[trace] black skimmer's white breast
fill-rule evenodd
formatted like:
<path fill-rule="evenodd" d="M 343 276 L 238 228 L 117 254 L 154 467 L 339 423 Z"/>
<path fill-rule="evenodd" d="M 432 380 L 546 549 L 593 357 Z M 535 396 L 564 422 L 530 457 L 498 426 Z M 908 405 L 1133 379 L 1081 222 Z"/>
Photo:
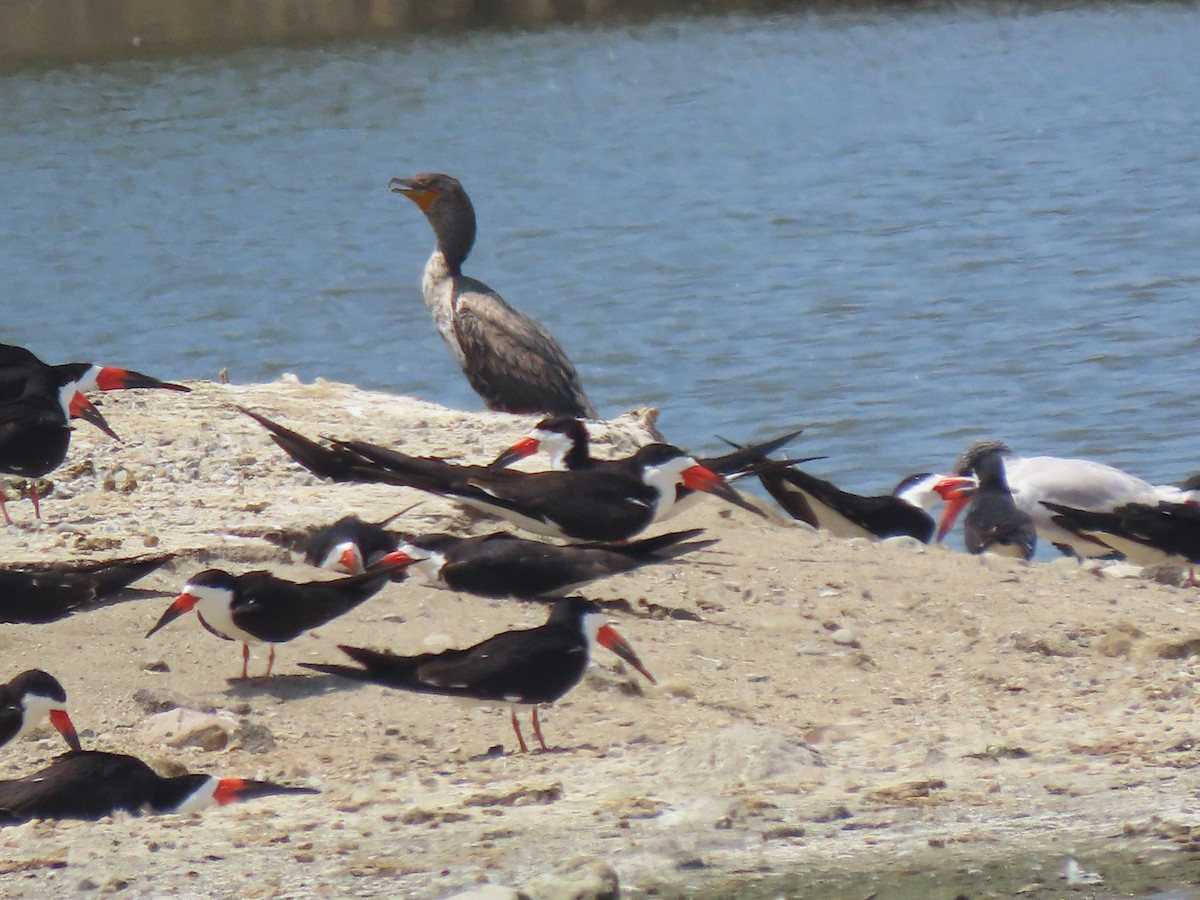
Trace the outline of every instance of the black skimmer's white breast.
<path fill-rule="evenodd" d="M 190 774 L 168 777 L 161 776 L 139 759 L 127 755 L 95 751 L 78 751 L 65 754 L 43 769 L 19 779 L 0 781 L 0 824 L 10 824 L 39 818 L 93 820 L 122 811 L 133 813 L 192 813 L 213 806 L 272 795 L 319 793 L 315 788 L 283 786 L 273 782 Z"/>
<path fill-rule="evenodd" d="M 531 705 L 533 729 L 543 750 L 547 749 L 538 720 L 537 705 L 552 703 L 570 691 L 584 676 L 594 644 L 609 648 L 652 682 L 656 682 L 630 647 L 605 620 L 599 606 L 581 598 L 567 598 L 555 604 L 545 624 L 531 629 L 503 632 L 469 648 L 407 656 L 341 645 L 343 651 L 362 666 L 301 663 L 305 668 L 403 690 L 463 698 L 484 702 L 512 704 L 511 721 L 522 751 L 528 750 L 517 720 L 516 705 Z"/>
<path fill-rule="evenodd" d="M 73 750 L 80 750 L 81 746 L 74 726 L 66 709 L 66 693 L 59 681 L 47 672 L 37 669 L 29 669 L 4 684 L 0 685 L 0 747 L 20 737 L 47 719 Z"/>
<path fill-rule="evenodd" d="M 487 285 L 461 273 L 476 237 L 476 216 L 471 201 L 458 179 L 439 173 L 423 173 L 411 179 L 392 178 L 389 189 L 406 196 L 422 210 L 436 235 L 436 247 L 425 267 L 422 283 L 424 298 L 440 334 L 470 383 L 489 409 L 518 413 L 562 414 L 595 418 L 595 410 L 581 388 L 576 369 L 553 336 L 539 322 L 515 309 Z"/>
<path fill-rule="evenodd" d="M 405 563 L 390 563 L 370 572 L 333 580 L 299 583 L 279 578 L 266 571 L 257 571 L 236 575 L 220 569 L 206 570 L 191 577 L 176 600 L 167 609 L 146 636 L 150 636 L 180 616 L 195 609 L 202 626 L 216 636 L 243 644 L 243 666 L 241 678 L 246 680 L 250 644 L 271 644 L 265 677 L 270 675 L 275 657 L 275 644 L 289 641 L 350 611 L 376 594 L 389 582 L 392 572 L 403 568 Z"/>

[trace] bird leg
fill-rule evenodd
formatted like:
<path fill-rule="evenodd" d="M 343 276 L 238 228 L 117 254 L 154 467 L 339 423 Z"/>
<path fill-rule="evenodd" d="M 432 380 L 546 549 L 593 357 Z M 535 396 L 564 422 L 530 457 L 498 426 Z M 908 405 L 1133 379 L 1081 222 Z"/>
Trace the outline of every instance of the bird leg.
<path fill-rule="evenodd" d="M 537 737 L 543 751 L 547 751 L 549 749 L 546 744 L 541 733 L 537 707 L 535 704 L 532 709 L 532 723 L 535 734 Z"/>
<path fill-rule="evenodd" d="M 276 653 L 274 646 L 270 645 L 269 652 L 268 665 L 264 677 L 264 681 L 270 677 L 275 659 Z"/>
<path fill-rule="evenodd" d="M 0 487 L 0 510 L 3 514 L 7 525 L 12 525 L 13 521 L 7 511 L 3 495 L 3 489 Z"/>
<path fill-rule="evenodd" d="M 248 644 L 243 643 L 243 649 L 242 653 L 243 661 L 243 667 L 241 675 L 241 680 L 248 680 L 248 664 L 250 653 Z"/>
<path fill-rule="evenodd" d="M 39 494 L 36 482 L 31 479 L 28 483 L 28 494 L 33 506 L 36 518 L 40 520 L 41 518 L 39 503 Z"/>
<path fill-rule="evenodd" d="M 528 749 L 521 733 L 517 716 L 516 708 L 514 705 L 511 709 L 511 721 L 515 732 L 519 742 L 521 752 L 527 752 Z"/>

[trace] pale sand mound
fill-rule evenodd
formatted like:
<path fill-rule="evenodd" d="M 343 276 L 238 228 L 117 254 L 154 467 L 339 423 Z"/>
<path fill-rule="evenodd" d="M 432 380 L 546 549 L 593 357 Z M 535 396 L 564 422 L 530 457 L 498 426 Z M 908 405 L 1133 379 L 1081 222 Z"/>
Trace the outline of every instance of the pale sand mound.
<path fill-rule="evenodd" d="M 478 758 L 497 743 L 515 748 L 507 713 L 339 682 L 301 670 L 298 661 L 339 661 L 337 642 L 382 646 L 405 652 L 474 642 L 499 630 L 541 622 L 545 607 L 473 599 L 410 584 L 393 585 L 353 613 L 280 649 L 275 678 L 266 686 L 228 682 L 240 669 L 239 647 L 211 636 L 189 615 L 147 640 L 143 636 L 191 573 L 205 567 L 266 567 L 295 580 L 318 577 L 275 540 L 352 511 L 377 520 L 422 500 L 400 523 L 411 530 L 497 528 L 410 490 L 320 483 L 292 463 L 235 404 L 245 405 L 307 435 L 356 436 L 413 451 L 485 462 L 524 433 L 532 418 L 460 412 L 344 385 L 283 383 L 255 386 L 197 385 L 190 396 L 156 392 L 105 396 L 104 410 L 123 445 L 82 424 L 37 529 L 27 502 L 9 504 L 19 527 L 0 529 L 3 560 L 92 559 L 178 549 L 180 560 L 139 583 L 133 600 L 45 626 L 0 626 L 7 677 L 36 664 L 62 680 L 85 744 L 201 770 L 319 786 L 320 796 L 270 799 L 195 816 L 25 825 L 1 831 L 0 895 L 61 895 L 123 883 L 130 896 L 443 896 L 485 881 L 545 888 L 540 876 L 603 861 L 615 868 L 626 891 L 660 881 L 688 886 L 725 875 L 817 866 L 865 867 L 877 860 L 923 860 L 960 849 L 968 856 L 1028 850 L 1061 853 L 1159 817 L 1188 821 L 1196 805 L 1194 592 L 1135 579 L 1098 578 L 1067 561 L 1032 566 L 895 542 L 844 542 L 708 500 L 669 527 L 704 527 L 722 543 L 687 560 L 599 583 L 585 594 L 601 599 L 627 598 L 639 614 L 615 612 L 612 618 L 662 684 L 652 688 L 604 651 L 584 683 L 543 716 L 544 734 L 558 752 Z M 173 701 L 238 723 L 224 750 L 154 746 L 143 720 Z M 56 733 L 3 748 L 3 777 L 30 772 L 64 748 Z M 630 419 L 599 452 L 625 451 L 648 432 Z M 256 652 L 250 671 L 262 671 L 266 653 Z"/>

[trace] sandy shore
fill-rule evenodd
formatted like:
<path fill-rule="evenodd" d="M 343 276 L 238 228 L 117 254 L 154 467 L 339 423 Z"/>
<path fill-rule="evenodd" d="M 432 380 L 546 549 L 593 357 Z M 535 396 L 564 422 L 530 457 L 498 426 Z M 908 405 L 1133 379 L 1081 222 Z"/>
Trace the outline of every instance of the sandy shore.
<path fill-rule="evenodd" d="M 1179 848 L 1198 811 L 1195 591 L 1136 577 L 1099 576 L 1069 560 L 1031 565 L 897 542 L 843 541 L 708 500 L 670 525 L 703 528 L 721 543 L 687 560 L 600 582 L 584 593 L 615 605 L 613 620 L 661 683 L 652 688 L 605 652 L 579 687 L 542 716 L 551 753 L 516 754 L 506 712 L 343 683 L 299 668 L 300 661 L 338 661 L 337 642 L 381 646 L 404 652 L 471 643 L 500 630 L 540 622 L 542 605 L 484 601 L 412 584 L 393 585 L 351 614 L 279 649 L 275 676 L 267 685 L 235 682 L 241 652 L 184 617 L 150 639 L 142 637 L 191 573 L 212 565 L 236 571 L 265 567 L 295 580 L 316 577 L 288 547 L 304 530 L 350 511 L 380 519 L 422 500 L 399 524 L 412 531 L 495 527 L 405 488 L 321 484 L 288 460 L 234 404 L 248 406 L 305 433 L 364 437 L 412 451 L 485 461 L 523 434 L 533 420 L 497 414 L 468 414 L 342 385 L 285 381 L 264 386 L 194 384 L 195 392 L 107 395 L 103 409 L 123 444 L 81 425 L 36 528 L 27 502 L 9 504 L 18 526 L 0 529 L 0 559 L 96 559 L 173 550 L 178 560 L 138 584 L 129 601 L 44 626 L 2 626 L 5 677 L 38 665 L 61 679 L 86 746 L 133 753 L 155 764 L 317 786 L 319 796 L 275 798 L 191 816 L 123 817 L 98 823 L 35 822 L 0 831 L 0 896 L 61 896 L 92 888 L 135 896 L 448 896 L 489 882 L 558 897 L 573 878 L 616 875 L 624 896 L 681 895 L 784 873 L 882 872 L 879 896 L 888 896 L 889 873 L 977 866 L 990 859 L 1036 858 L 1022 877 L 1035 893 L 1063 886 L 1057 867 L 1071 855 L 1105 876 L 1102 852 L 1134 854 L 1149 867 L 1186 861 Z M 230 741 L 223 749 L 169 748 L 145 726 L 148 715 L 172 704 L 216 713 L 229 722 Z M 63 748 L 49 728 L 3 749 L 2 778 L 30 772 Z M 597 451 L 623 449 L 638 438 L 633 418 Z"/>

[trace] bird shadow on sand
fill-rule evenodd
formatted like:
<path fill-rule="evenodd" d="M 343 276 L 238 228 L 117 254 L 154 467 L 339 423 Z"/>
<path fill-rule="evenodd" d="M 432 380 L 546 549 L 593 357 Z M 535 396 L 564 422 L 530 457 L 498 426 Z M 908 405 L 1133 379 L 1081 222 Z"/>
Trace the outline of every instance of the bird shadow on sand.
<path fill-rule="evenodd" d="M 231 698 L 245 698 L 263 696 L 271 696 L 281 700 L 299 699 L 335 693 L 356 688 L 358 684 L 351 680 L 327 674 L 304 675 L 300 674 L 287 674 L 283 675 L 273 675 L 268 678 L 253 677 L 244 680 L 239 677 L 227 679 L 227 687 L 224 693 Z"/>

